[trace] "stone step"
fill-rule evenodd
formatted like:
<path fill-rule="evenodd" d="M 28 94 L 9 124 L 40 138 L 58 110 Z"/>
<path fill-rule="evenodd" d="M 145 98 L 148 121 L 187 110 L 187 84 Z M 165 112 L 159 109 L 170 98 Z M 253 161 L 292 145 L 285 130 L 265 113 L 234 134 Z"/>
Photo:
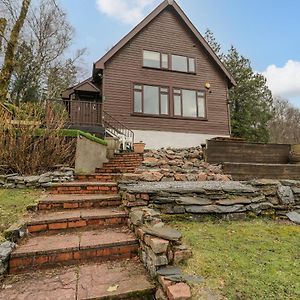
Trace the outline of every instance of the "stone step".
<path fill-rule="evenodd" d="M 82 175 L 75 175 L 75 179 L 77 180 L 84 181 L 93 181 L 112 182 L 116 182 L 122 178 L 122 174 L 118 173 L 94 173 L 96 174 Z"/>
<path fill-rule="evenodd" d="M 32 273 L 8 276 L 3 283 L 0 289 L 0 299 L 11 300 L 21 300 L 25 299 L 38 300 L 45 299 L 50 300 L 75 299 L 79 300 L 104 299 L 109 299 L 138 300 L 143 299 L 147 300 L 154 299 L 155 287 L 140 261 L 136 259 L 131 259 L 104 263 L 97 263 L 81 264 L 74 266 L 56 268 L 56 269 L 31 272 Z M 108 290 L 113 287 L 116 289 Z"/>
<path fill-rule="evenodd" d="M 61 265 L 67 265 L 94 260 L 100 262 L 110 260 L 122 259 L 134 257 L 138 250 L 138 242 L 132 232 L 125 226 L 120 228 L 108 228 L 100 230 L 94 230 L 78 232 L 65 232 L 54 235 L 49 235 L 33 236 L 26 239 L 12 252 L 9 263 L 9 274 L 28 272 L 35 269 L 50 268 Z"/>
<path fill-rule="evenodd" d="M 111 226 L 126 225 L 128 214 L 124 210 L 117 208 L 105 208 L 99 209 L 95 208 L 95 209 L 74 209 L 53 212 L 49 213 L 50 212 L 45 213 L 45 212 L 36 214 L 27 224 L 27 229 L 29 233 L 36 233 L 46 231 L 51 231 L 71 229 L 77 228 L 100 227 Z"/>
<path fill-rule="evenodd" d="M 66 194 L 68 195 L 59 194 L 57 195 L 48 195 L 41 199 L 38 203 L 38 210 L 57 210 L 61 209 L 92 208 L 118 206 L 122 203 L 119 195 L 105 195 L 93 194 L 89 195 L 77 194 Z"/>
<path fill-rule="evenodd" d="M 129 167 L 104 167 L 102 168 L 96 168 L 96 173 L 133 173 L 136 169 L 137 168 Z"/>
<path fill-rule="evenodd" d="M 82 181 L 75 181 L 71 182 L 57 183 L 51 185 L 50 192 L 52 194 L 117 194 L 118 188 L 117 189 L 117 184 L 113 182 L 101 182 L 97 181 L 93 182 L 87 181 L 88 182 Z"/>
<path fill-rule="evenodd" d="M 141 163 L 143 160 L 143 158 L 133 158 L 127 157 L 129 158 L 116 157 L 118 158 L 113 158 L 108 161 L 111 162 L 126 162 L 137 163 Z"/>
<path fill-rule="evenodd" d="M 117 153 L 116 155 L 115 153 L 115 158 L 121 157 L 123 158 L 127 157 L 126 158 L 130 157 L 141 158 L 144 156 L 142 154 L 134 153 Z"/>

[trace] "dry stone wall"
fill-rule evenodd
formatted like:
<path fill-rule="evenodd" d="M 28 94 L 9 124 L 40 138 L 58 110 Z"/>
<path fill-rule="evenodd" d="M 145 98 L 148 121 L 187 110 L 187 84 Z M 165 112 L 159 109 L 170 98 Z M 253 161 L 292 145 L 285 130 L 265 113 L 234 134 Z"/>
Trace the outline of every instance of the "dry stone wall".
<path fill-rule="evenodd" d="M 123 178 L 125 180 L 132 180 L 152 182 L 193 181 L 209 181 L 213 180 L 222 181 L 227 181 L 231 179 L 231 177 L 223 174 L 221 165 L 211 165 L 203 161 L 203 152 L 201 147 L 191 147 L 193 148 L 179 149 L 170 149 L 150 150 L 144 154 L 144 160 L 141 166 L 136 170 L 135 174 L 125 174 Z"/>
<path fill-rule="evenodd" d="M 141 183 L 130 184 L 121 186 L 124 204 L 128 207 L 146 206 L 157 210 L 166 214 L 192 214 L 196 215 L 211 214 L 216 214 L 220 215 L 233 214 L 240 215 L 250 213 L 257 215 L 267 212 L 283 215 L 292 210 L 300 210 L 300 181 L 282 180 L 284 181 L 264 180 L 257 180 L 250 182 L 238 182 L 234 181 L 222 182 L 213 181 L 203 182 L 177 182 Z"/>
<path fill-rule="evenodd" d="M 57 171 L 49 172 L 40 175 L 32 176 L 22 176 L 18 174 L 0 175 L 0 188 L 5 188 L 12 189 L 16 188 L 23 189 L 21 188 L 45 187 L 49 187 L 52 183 L 72 181 L 74 180 L 74 169 L 67 167 L 60 167 Z"/>

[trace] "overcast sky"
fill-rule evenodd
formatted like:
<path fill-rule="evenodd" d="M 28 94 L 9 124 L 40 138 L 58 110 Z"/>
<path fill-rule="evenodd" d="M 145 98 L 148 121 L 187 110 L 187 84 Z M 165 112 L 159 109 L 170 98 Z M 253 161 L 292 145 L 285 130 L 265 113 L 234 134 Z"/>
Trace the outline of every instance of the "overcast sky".
<path fill-rule="evenodd" d="M 200 32 L 204 33 L 206 28 L 210 28 L 213 32 L 225 51 L 232 44 L 237 48 L 239 52 L 250 59 L 255 70 L 264 74 L 268 80 L 268 84 L 274 95 L 278 95 L 289 99 L 300 108 L 300 0 L 294 0 L 209 0 L 181 0 L 177 1 Z M 91 71 L 93 61 L 98 59 L 121 38 L 126 34 L 144 17 L 162 1 L 160 0 L 60 0 L 76 30 L 76 38 L 73 49 L 88 47 L 88 55 L 86 60 Z"/>

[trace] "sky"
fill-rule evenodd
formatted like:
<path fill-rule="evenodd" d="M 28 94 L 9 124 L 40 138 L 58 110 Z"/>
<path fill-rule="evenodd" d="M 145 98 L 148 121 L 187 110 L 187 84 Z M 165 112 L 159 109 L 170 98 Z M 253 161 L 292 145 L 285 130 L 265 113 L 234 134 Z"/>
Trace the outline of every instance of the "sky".
<path fill-rule="evenodd" d="M 274 95 L 287 98 L 295 105 L 300 108 L 300 0 L 295 0 L 183 0 L 176 1 L 203 35 L 207 28 L 211 29 L 225 52 L 233 44 L 242 55 L 250 59 L 254 70 L 263 74 L 267 79 L 268 85 Z M 67 14 L 70 22 L 74 26 L 76 33 L 72 48 L 72 52 L 79 48 L 87 48 L 86 69 L 90 72 L 92 68 L 92 63 L 99 59 L 109 49 L 125 35 L 163 0 L 60 0 Z"/>

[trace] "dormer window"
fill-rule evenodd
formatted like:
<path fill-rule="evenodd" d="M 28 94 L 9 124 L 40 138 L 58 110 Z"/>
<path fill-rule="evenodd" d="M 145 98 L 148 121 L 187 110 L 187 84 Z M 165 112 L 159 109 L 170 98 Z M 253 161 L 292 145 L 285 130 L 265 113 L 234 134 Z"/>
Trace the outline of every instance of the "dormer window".
<path fill-rule="evenodd" d="M 168 54 L 161 53 L 159 52 L 144 50 L 143 53 L 143 66 L 145 67 L 161 69 L 168 69 Z"/>

